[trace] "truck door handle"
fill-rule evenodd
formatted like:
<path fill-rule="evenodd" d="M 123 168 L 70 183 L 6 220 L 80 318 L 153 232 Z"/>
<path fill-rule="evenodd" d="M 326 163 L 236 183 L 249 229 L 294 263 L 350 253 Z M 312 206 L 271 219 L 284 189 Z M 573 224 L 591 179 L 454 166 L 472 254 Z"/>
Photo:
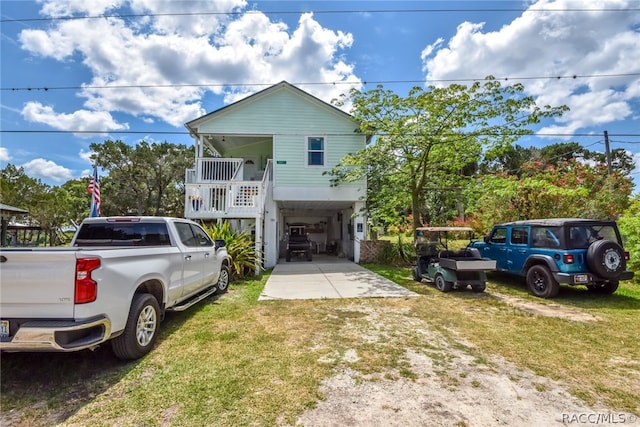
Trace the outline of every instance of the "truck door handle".
<path fill-rule="evenodd" d="M 204 257 L 207 258 L 211 255 L 209 254 L 211 253 L 207 252 L 205 254 L 204 252 Z"/>
<path fill-rule="evenodd" d="M 524 254 L 527 252 L 525 249 L 522 249 L 518 250 L 519 253 Z"/>
<path fill-rule="evenodd" d="M 190 261 L 191 259 L 191 255 L 186 255 L 185 258 L 186 261 Z"/>

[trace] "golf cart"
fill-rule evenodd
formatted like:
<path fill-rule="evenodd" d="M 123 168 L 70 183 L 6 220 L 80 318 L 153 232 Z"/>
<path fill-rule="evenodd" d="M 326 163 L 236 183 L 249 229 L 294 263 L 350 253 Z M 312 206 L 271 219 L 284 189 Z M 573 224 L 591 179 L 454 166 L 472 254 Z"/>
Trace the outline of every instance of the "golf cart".
<path fill-rule="evenodd" d="M 473 234 L 473 229 L 466 227 L 421 227 L 416 229 L 416 239 L 415 243 L 417 258 L 416 266 L 413 271 L 413 279 L 419 282 L 425 280 L 435 284 L 436 288 L 443 292 L 449 292 L 454 289 L 463 289 L 470 285 L 474 292 L 483 292 L 486 288 L 486 271 L 496 270 L 496 261 L 481 257 L 479 252 L 476 248 L 466 247 L 455 251 L 449 250 L 448 244 L 451 239 L 459 239 L 465 235 L 471 243 Z"/>

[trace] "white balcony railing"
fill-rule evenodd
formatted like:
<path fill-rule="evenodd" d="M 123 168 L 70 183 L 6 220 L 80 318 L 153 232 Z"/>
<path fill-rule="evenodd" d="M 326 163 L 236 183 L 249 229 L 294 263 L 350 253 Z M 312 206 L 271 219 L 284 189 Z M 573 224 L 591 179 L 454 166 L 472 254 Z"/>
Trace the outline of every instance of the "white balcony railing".
<path fill-rule="evenodd" d="M 199 159 L 199 164 L 206 167 L 188 170 L 186 175 L 185 218 L 248 218 L 260 215 L 264 212 L 265 198 L 271 187 L 271 160 L 268 161 L 262 181 L 246 181 L 234 179 L 237 175 L 241 177 L 242 159 Z M 217 179 L 228 175 L 228 180 Z M 206 171 L 204 177 L 199 171 Z M 202 179 L 197 179 L 198 175 Z"/>

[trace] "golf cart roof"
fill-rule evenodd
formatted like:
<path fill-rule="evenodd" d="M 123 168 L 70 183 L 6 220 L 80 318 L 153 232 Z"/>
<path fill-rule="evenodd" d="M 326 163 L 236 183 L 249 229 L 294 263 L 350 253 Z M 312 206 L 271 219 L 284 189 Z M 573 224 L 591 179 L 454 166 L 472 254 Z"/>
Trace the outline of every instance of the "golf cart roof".
<path fill-rule="evenodd" d="M 416 231 L 420 231 L 441 232 L 472 232 L 473 230 L 472 228 L 468 227 L 420 227 L 416 229 Z"/>

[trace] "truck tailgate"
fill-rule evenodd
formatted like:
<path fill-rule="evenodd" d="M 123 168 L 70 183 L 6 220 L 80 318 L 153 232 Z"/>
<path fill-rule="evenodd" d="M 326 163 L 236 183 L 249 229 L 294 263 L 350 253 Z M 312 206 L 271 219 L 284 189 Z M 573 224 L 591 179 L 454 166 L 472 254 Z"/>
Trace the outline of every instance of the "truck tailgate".
<path fill-rule="evenodd" d="M 0 254 L 1 258 L 0 267 L 0 315 L 3 319 L 14 318 L 45 318 L 69 319 L 73 318 L 74 310 L 74 292 L 76 257 L 76 250 L 65 248 L 38 248 L 37 250 L 21 249 L 2 250 Z"/>

